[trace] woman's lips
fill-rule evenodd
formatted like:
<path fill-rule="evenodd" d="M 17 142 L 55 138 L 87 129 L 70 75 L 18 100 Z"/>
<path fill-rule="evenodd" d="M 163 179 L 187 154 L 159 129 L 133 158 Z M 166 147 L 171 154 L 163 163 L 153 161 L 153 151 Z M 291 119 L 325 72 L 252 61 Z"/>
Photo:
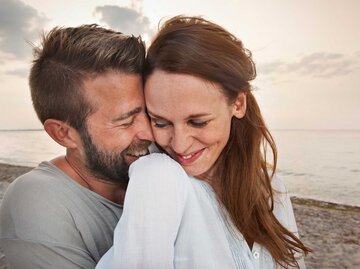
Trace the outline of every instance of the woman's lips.
<path fill-rule="evenodd" d="M 189 154 L 183 155 L 175 153 L 176 157 L 176 158 L 181 165 L 189 165 L 191 164 L 199 158 L 204 150 L 205 149 L 202 149 L 200 150 Z"/>

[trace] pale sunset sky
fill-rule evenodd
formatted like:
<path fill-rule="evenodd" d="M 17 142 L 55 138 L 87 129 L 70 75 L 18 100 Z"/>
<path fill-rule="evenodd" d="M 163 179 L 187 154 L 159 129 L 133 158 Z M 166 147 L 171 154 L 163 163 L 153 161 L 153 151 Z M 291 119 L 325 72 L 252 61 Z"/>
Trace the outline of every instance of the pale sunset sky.
<path fill-rule="evenodd" d="M 142 35 L 148 45 L 156 32 L 159 21 L 179 14 L 192 15 L 200 15 L 224 27 L 241 39 L 246 47 L 251 50 L 257 66 L 258 76 L 253 82 L 255 94 L 270 129 L 305 129 L 360 130 L 360 1 L 356 0 L 186 0 L 179 1 L 163 0 L 116 1 L 105 0 L 0 0 L 0 129 L 33 129 L 42 128 L 32 108 L 28 85 L 28 73 L 31 65 L 32 51 L 30 43 L 38 44 L 40 33 L 48 31 L 55 26 L 77 26 L 83 24 L 94 23 L 130 34 Z"/>

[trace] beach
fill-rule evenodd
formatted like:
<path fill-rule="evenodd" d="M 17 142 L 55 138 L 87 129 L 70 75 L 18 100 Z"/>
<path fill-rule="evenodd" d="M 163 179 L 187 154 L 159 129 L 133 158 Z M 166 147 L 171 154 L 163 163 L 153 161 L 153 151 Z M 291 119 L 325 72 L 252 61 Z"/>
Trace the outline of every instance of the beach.
<path fill-rule="evenodd" d="M 307 256 L 305 260 L 308 269 L 315 268 L 332 268 L 336 269 L 345 268 L 360 268 L 360 207 L 352 206 L 348 206 L 314 200 L 292 197 L 292 201 L 300 235 L 303 242 L 312 248 L 314 252 Z M 0 164 L 0 200 L 2 200 L 4 192 L 10 183 L 17 177 L 32 169 L 30 167 L 7 165 L 9 164 Z M 0 268 L 3 268 L 1 264 Z"/>

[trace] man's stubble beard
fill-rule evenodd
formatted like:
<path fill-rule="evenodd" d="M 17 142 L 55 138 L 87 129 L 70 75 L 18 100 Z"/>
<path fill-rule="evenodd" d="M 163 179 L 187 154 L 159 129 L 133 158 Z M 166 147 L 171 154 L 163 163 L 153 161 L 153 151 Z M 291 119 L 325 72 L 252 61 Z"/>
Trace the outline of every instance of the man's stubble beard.
<path fill-rule="evenodd" d="M 86 161 L 86 165 L 90 172 L 94 177 L 114 183 L 120 183 L 127 184 L 129 180 L 128 172 L 129 168 L 129 164 L 125 161 L 124 157 L 127 152 L 132 152 L 138 149 L 142 149 L 147 148 L 150 143 L 149 141 L 143 141 L 133 142 L 128 148 L 121 152 L 110 152 L 102 149 L 94 144 L 88 129 L 84 127 L 80 134 L 83 144 L 85 153 Z"/>

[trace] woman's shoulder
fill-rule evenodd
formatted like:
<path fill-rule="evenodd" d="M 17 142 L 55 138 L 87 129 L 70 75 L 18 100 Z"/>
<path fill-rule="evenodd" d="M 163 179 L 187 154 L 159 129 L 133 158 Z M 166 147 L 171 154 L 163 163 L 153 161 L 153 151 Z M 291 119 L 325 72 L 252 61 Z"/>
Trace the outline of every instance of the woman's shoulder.
<path fill-rule="evenodd" d="M 162 173 L 170 171 L 186 172 L 182 169 L 181 165 L 167 155 L 163 153 L 152 153 L 150 154 L 142 157 L 137 160 L 130 165 L 129 172 L 131 172 L 136 169 L 147 170 L 155 170 Z"/>
<path fill-rule="evenodd" d="M 158 220 L 150 220 L 154 215 L 148 216 L 144 207 L 153 213 L 156 209 L 156 214 L 161 216 L 166 215 L 165 219 L 176 214 L 176 219 L 181 217 L 188 195 L 189 185 L 189 177 L 178 163 L 165 154 L 157 153 L 153 153 L 140 158 L 132 164 L 129 169 L 129 182 L 127 188 L 125 199 L 123 216 L 128 214 L 129 209 L 132 213 L 138 211 L 150 218 L 148 224 Z"/>
<path fill-rule="evenodd" d="M 136 161 L 130 165 L 129 172 L 130 181 L 134 178 L 140 178 L 143 180 L 148 180 L 149 178 L 153 180 L 153 182 L 156 181 L 162 182 L 167 185 L 175 181 L 189 181 L 189 177 L 179 163 L 178 163 L 167 155 L 163 153 L 152 153 L 140 158 Z"/>
<path fill-rule="evenodd" d="M 131 166 L 135 165 L 139 163 L 152 163 L 163 162 L 167 162 L 176 164 L 180 166 L 177 162 L 168 156 L 167 154 L 158 152 L 154 152 L 147 155 L 141 157 L 137 160 L 131 164 Z"/>

